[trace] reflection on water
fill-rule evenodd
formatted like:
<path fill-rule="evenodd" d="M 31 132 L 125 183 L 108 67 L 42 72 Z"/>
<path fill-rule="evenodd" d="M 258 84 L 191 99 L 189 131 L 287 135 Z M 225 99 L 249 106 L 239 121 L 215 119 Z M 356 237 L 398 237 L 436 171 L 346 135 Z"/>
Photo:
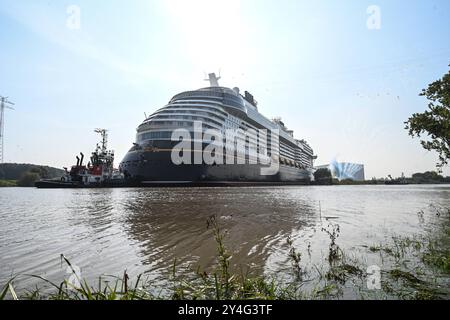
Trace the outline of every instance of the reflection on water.
<path fill-rule="evenodd" d="M 133 197 L 128 199 L 125 204 L 127 216 L 125 229 L 133 240 L 140 244 L 144 258 L 142 263 L 158 268 L 169 267 L 175 259 L 188 262 L 194 261 L 203 266 L 213 264 L 216 245 L 206 225 L 206 220 L 213 214 L 218 216 L 221 227 L 227 231 L 226 244 L 233 253 L 233 261 L 237 264 L 246 264 L 254 262 L 259 265 L 265 260 L 272 250 L 271 243 L 284 239 L 291 234 L 294 227 L 300 229 L 307 226 L 311 226 L 318 220 L 317 210 L 310 204 L 303 201 L 297 201 L 291 198 L 284 198 L 279 192 L 268 189 L 247 188 L 243 189 L 213 189 L 141 190 L 135 193 Z"/>
<path fill-rule="evenodd" d="M 450 186 L 332 186 L 328 187 L 266 187 L 244 188 L 128 189 L 45 190 L 13 188 L 0 189 L 0 284 L 15 274 L 38 274 L 57 281 L 66 275 L 59 258 L 62 253 L 81 269 L 83 277 L 92 279 L 101 274 L 121 275 L 126 268 L 131 275 L 144 272 L 156 280 L 162 280 L 176 258 L 179 263 L 208 267 L 213 263 L 216 246 L 206 224 L 207 217 L 217 214 L 221 227 L 228 232 L 224 241 L 232 253 L 232 263 L 239 266 L 254 265 L 267 274 L 288 272 L 290 265 L 288 260 L 286 239 L 290 236 L 301 252 L 310 246 L 311 259 L 319 261 L 327 250 L 328 238 L 320 229 L 332 221 L 341 225 L 341 235 L 338 241 L 341 247 L 352 250 L 382 241 L 392 233 L 407 234 L 424 231 L 425 225 L 416 212 L 428 209 L 430 203 L 450 208 Z M 26 279 L 22 286 L 29 286 L 34 280 Z"/>

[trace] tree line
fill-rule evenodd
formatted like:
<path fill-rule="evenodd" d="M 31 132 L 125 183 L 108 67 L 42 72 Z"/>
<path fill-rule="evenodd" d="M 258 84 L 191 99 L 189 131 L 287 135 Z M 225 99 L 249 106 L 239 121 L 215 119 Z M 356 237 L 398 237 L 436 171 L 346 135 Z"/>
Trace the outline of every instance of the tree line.
<path fill-rule="evenodd" d="M 19 186 L 34 186 L 34 182 L 40 179 L 50 179 L 59 177 L 65 174 L 63 170 L 47 166 L 43 166 L 30 164 L 23 164 L 8 163 L 4 164 L 0 164 L 0 180 L 10 181 L 8 183 L 4 182 L 3 185 L 7 186 L 11 186 L 13 180 Z"/>

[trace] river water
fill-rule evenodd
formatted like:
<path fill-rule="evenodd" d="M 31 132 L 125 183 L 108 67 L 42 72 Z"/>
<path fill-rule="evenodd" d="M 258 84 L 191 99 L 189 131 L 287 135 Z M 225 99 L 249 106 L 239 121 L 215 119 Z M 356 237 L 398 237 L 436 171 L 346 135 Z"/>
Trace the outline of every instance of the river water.
<path fill-rule="evenodd" d="M 326 254 L 329 238 L 321 229 L 331 223 L 340 225 L 340 235 L 337 241 L 340 247 L 357 252 L 361 248 L 385 241 L 393 234 L 406 235 L 428 231 L 436 223 L 430 204 L 450 208 L 450 185 L 434 185 L 376 186 L 312 186 L 221 188 L 98 189 L 42 190 L 31 188 L 0 188 L 0 285 L 15 275 L 38 275 L 60 282 L 66 275 L 66 266 L 61 263 L 60 255 L 64 254 L 73 264 L 79 267 L 84 278 L 95 279 L 101 274 L 122 275 L 125 269 L 132 277 L 143 272 L 156 283 L 163 283 L 176 258 L 180 267 L 211 266 L 215 260 L 216 245 L 206 222 L 211 215 L 216 215 L 222 229 L 226 232 L 225 243 L 231 252 L 233 265 L 245 268 L 252 266 L 260 273 L 282 275 L 290 271 L 288 236 L 302 253 L 307 251 L 312 260 L 319 261 Z M 36 284 L 37 279 L 23 276 L 19 282 L 23 288 Z"/>

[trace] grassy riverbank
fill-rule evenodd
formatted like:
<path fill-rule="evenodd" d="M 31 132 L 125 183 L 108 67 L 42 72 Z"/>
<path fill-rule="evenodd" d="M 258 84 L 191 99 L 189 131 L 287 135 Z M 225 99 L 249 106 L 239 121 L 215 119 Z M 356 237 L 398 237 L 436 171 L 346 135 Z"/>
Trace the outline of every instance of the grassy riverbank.
<path fill-rule="evenodd" d="M 17 181 L 15 180 L 0 180 L 0 188 L 3 187 L 16 187 L 17 185 Z"/>
<path fill-rule="evenodd" d="M 363 252 L 357 256 L 339 247 L 340 225 L 324 221 L 321 231 L 329 237 L 328 247 L 321 263 L 308 268 L 307 255 L 301 253 L 290 238 L 286 239 L 290 248 L 289 255 L 292 266 L 290 281 L 254 274 L 252 270 L 244 272 L 238 267 L 230 265 L 230 254 L 225 245 L 225 235 L 215 217 L 208 219 L 208 227 L 217 245 L 216 264 L 207 270 L 199 268 L 187 272 L 179 270 L 175 261 L 165 288 L 156 288 L 143 275 L 131 280 L 126 272 L 120 277 L 99 277 L 95 283 L 88 283 L 79 277 L 69 260 L 62 255 L 61 259 L 73 270 L 73 276 L 56 284 L 38 276 L 33 276 L 42 280 L 42 286 L 18 294 L 15 289 L 15 283 L 20 277 L 13 278 L 0 289 L 0 299 L 96 300 L 177 299 L 339 299 L 349 297 L 360 299 L 450 299 L 450 209 L 432 207 L 433 214 L 440 219 L 439 227 L 427 233 L 413 235 L 409 237 L 393 235 L 386 242 L 363 247 Z M 382 261 L 379 265 L 368 266 L 368 258 Z M 419 220 L 424 218 L 424 211 L 417 213 Z"/>

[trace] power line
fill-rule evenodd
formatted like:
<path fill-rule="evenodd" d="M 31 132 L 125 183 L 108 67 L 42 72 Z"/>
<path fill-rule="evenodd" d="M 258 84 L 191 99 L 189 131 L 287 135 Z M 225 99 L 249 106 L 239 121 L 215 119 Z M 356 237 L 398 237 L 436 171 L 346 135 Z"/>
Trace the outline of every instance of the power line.
<path fill-rule="evenodd" d="M 0 108 L 0 163 L 3 163 L 4 155 L 4 124 L 5 120 L 4 112 L 6 108 L 9 109 L 13 110 L 15 109 L 10 106 L 15 104 L 7 99 L 9 98 L 7 97 L 0 96 L 1 103 Z"/>

